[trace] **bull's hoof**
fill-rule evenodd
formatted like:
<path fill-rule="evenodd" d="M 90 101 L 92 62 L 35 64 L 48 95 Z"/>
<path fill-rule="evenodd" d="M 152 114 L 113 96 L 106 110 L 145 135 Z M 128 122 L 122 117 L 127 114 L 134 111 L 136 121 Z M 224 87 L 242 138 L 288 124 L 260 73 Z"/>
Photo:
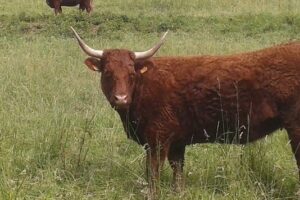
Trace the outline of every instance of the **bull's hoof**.
<path fill-rule="evenodd" d="M 184 190 L 185 186 L 183 177 L 180 176 L 174 179 L 173 180 L 172 187 L 174 192 L 178 193 L 182 193 Z"/>
<path fill-rule="evenodd" d="M 178 184 L 171 186 L 173 187 L 173 191 L 176 193 L 182 193 L 184 190 L 184 186 Z"/>
<path fill-rule="evenodd" d="M 148 187 L 145 187 L 145 188 L 141 190 L 141 192 L 143 195 L 145 200 L 157 200 L 159 199 L 157 194 L 158 193 L 152 190 Z"/>

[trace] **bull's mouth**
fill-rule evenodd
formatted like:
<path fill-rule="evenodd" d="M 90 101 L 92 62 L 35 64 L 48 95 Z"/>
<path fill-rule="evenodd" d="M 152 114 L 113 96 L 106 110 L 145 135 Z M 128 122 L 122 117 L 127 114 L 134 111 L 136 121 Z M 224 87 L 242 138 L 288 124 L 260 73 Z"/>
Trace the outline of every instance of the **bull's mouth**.
<path fill-rule="evenodd" d="M 119 110 L 124 109 L 128 109 L 130 105 L 130 103 L 129 102 L 125 102 L 121 101 L 123 102 L 116 101 L 112 104 L 114 109 Z"/>

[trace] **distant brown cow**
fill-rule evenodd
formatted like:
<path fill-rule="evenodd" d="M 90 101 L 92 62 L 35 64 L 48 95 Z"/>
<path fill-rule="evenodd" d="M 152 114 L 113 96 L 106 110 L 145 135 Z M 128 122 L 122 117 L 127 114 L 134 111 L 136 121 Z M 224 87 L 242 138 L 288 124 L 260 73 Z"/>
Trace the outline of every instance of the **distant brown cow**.
<path fill-rule="evenodd" d="M 135 52 L 121 49 L 95 50 L 87 46 L 74 31 L 77 39 L 84 52 L 91 57 L 85 59 L 85 64 L 92 70 L 101 72 L 101 88 L 111 105 L 119 114 L 128 137 L 143 145 L 147 146 L 147 158 L 150 175 L 149 183 L 152 194 L 156 191 L 154 186 L 159 177 L 159 168 L 167 157 L 174 172 L 173 180 L 175 188 L 180 189 L 183 184 L 183 171 L 185 147 L 190 144 L 212 142 L 244 144 L 255 141 L 283 127 L 287 130 L 299 170 L 300 168 L 300 151 L 297 151 L 300 141 L 300 43 L 296 42 L 277 46 L 253 52 L 226 56 L 160 57 L 150 59 L 163 43 L 165 37 L 153 48 L 145 52 Z"/>
<path fill-rule="evenodd" d="M 92 8 L 91 1 L 93 0 L 46 0 L 47 4 L 52 8 L 54 8 L 55 14 L 62 13 L 62 9 L 61 6 L 75 6 L 79 5 L 79 9 L 83 11 L 85 10 L 89 13 L 91 12 Z"/>

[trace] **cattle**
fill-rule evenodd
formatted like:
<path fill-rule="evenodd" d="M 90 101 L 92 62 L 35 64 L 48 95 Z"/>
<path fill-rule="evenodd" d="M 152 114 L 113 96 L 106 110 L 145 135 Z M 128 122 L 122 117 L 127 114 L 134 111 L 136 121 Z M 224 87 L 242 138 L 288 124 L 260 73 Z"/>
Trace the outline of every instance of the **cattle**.
<path fill-rule="evenodd" d="M 49 7 L 54 8 L 54 11 L 56 15 L 63 12 L 61 6 L 75 6 L 79 5 L 79 9 L 83 11 L 86 10 L 89 14 L 92 10 L 92 8 L 91 1 L 93 0 L 46 0 L 46 4 L 47 3 Z"/>
<path fill-rule="evenodd" d="M 252 52 L 231 55 L 215 56 L 206 55 L 196 56 L 152 57 L 164 42 L 166 33 L 162 38 L 153 48 L 144 52 L 135 52 L 124 49 L 118 49 L 96 50 L 88 46 L 73 29 L 80 46 L 89 57 L 84 61 L 88 68 L 101 74 L 101 88 L 108 101 L 120 116 L 127 137 L 146 147 L 146 153 L 148 178 L 150 189 L 150 194 L 157 192 L 156 183 L 159 179 L 161 167 L 167 157 L 173 171 L 173 184 L 176 190 L 180 190 L 184 186 L 183 176 L 184 156 L 186 146 L 195 143 L 230 143 L 245 144 L 256 141 L 270 134 L 279 129 L 285 128 L 288 134 L 291 146 L 297 162 L 298 168 L 300 170 L 300 152 L 298 148 L 300 141 L 300 42 L 294 42 L 275 46 Z"/>

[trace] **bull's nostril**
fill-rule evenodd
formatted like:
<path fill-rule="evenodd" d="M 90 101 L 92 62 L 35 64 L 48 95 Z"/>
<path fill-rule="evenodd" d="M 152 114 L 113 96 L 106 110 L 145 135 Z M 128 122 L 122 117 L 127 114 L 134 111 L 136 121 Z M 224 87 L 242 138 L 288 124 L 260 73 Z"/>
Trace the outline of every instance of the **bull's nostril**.
<path fill-rule="evenodd" d="M 116 95 L 114 96 L 115 100 L 120 101 L 126 101 L 127 97 L 127 95 Z"/>

